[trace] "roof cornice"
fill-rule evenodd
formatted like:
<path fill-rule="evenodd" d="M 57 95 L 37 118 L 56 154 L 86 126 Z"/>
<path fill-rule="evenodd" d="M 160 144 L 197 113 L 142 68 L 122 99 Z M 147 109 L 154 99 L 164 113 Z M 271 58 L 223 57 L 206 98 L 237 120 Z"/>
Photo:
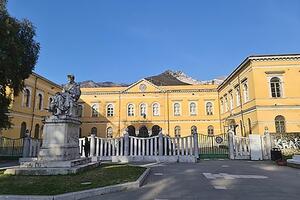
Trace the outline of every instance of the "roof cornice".
<path fill-rule="evenodd" d="M 232 73 L 217 87 L 218 90 L 222 88 L 231 78 L 239 72 L 251 61 L 262 61 L 279 60 L 299 60 L 300 58 L 300 54 L 279 54 L 277 55 L 253 55 L 249 56 L 245 59 L 244 59 L 242 63 L 238 65 L 238 67 L 234 69 Z"/>

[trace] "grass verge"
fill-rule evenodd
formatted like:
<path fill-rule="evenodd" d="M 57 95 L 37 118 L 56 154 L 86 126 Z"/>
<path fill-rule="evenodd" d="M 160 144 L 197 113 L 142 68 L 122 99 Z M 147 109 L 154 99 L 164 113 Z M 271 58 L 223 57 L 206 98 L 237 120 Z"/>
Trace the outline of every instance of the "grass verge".
<path fill-rule="evenodd" d="M 140 175 L 144 172 L 146 168 L 135 166 L 124 165 L 118 164 L 101 164 L 100 166 L 94 169 L 73 175 L 44 176 L 26 176 L 4 175 L 4 171 L 0 171 L 0 195 L 6 194 L 19 195 L 53 195 L 84 190 L 129 182 L 136 181 Z"/>

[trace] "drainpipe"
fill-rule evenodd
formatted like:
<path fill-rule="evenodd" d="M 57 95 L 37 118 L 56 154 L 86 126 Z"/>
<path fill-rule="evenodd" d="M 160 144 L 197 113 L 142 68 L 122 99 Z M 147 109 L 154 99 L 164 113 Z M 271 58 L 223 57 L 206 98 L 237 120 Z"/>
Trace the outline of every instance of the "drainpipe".
<path fill-rule="evenodd" d="M 221 120 L 222 122 L 221 116 L 220 103 L 219 96 L 219 92 L 217 88 L 217 92 L 218 98 L 217 97 L 218 106 L 219 110 L 218 108 L 219 112 L 219 116 L 220 122 L 219 121 L 220 126 L 221 134 L 223 129 L 222 128 L 222 124 Z M 224 128 L 224 133 L 226 133 L 225 129 Z"/>
<path fill-rule="evenodd" d="M 37 85 L 37 82 L 38 78 L 36 75 L 35 80 L 34 91 L 32 95 L 33 97 L 32 113 L 31 124 L 30 133 L 30 137 L 32 132 L 33 127 L 33 123 L 35 114 L 34 114 L 36 102 L 36 93 L 37 87 L 36 89 Z"/>
<path fill-rule="evenodd" d="M 169 95 L 168 91 L 166 91 L 167 95 L 167 123 L 168 133 L 166 133 L 170 135 L 170 122 L 169 119 L 170 121 L 169 117 L 170 119 L 169 112 Z"/>

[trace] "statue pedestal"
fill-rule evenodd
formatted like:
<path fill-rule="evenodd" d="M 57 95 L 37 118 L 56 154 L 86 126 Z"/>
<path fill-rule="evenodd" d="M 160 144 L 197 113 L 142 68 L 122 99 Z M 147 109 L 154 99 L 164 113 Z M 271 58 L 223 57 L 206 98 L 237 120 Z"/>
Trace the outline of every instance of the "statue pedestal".
<path fill-rule="evenodd" d="M 43 143 L 37 158 L 20 158 L 20 166 L 15 168 L 9 169 L 5 171 L 5 174 L 26 175 L 50 175 L 67 174 L 76 173 L 85 169 L 93 167 L 99 166 L 100 162 L 91 162 L 91 158 L 80 158 L 79 151 L 79 128 L 81 123 L 78 118 L 64 117 L 58 118 L 54 116 L 50 116 L 45 122 L 43 136 Z"/>
<path fill-rule="evenodd" d="M 38 161 L 63 161 L 76 159 L 80 159 L 79 150 L 79 128 L 81 123 L 78 119 L 72 118 L 61 119 L 51 118 L 51 117 L 45 121 L 43 137 L 43 143 L 38 156 Z"/>

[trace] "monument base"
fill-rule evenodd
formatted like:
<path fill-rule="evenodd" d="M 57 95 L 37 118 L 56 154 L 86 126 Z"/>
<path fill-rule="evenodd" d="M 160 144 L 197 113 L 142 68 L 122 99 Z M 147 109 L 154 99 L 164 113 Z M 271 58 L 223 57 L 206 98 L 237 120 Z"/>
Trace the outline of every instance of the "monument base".
<path fill-rule="evenodd" d="M 97 167 L 100 165 L 100 162 L 91 162 L 91 158 L 82 158 L 74 160 L 64 161 L 49 161 L 47 162 L 43 161 L 39 161 L 38 158 L 21 158 L 20 161 L 20 165 L 17 167 L 8 169 L 3 173 L 5 174 L 20 175 L 62 175 L 73 174 L 89 169 Z"/>

